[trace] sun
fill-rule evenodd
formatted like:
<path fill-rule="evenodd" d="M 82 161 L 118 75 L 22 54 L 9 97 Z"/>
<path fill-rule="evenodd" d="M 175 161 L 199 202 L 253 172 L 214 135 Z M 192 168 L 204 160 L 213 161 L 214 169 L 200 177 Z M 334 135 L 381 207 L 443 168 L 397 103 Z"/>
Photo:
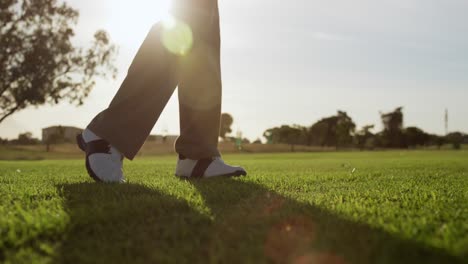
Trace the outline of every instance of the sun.
<path fill-rule="evenodd" d="M 107 1 L 107 27 L 113 37 L 117 38 L 117 40 L 127 43 L 133 42 L 135 38 L 139 39 L 148 32 L 149 28 L 156 23 L 163 20 L 170 24 L 174 22 L 171 21 L 170 10 L 172 4 L 172 0 L 114 0 L 110 1 Z"/>

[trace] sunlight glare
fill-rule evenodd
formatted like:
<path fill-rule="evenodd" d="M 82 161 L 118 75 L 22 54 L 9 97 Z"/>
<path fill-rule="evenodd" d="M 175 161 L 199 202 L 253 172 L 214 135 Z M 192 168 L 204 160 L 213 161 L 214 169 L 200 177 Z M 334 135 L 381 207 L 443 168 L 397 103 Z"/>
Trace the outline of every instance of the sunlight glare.
<path fill-rule="evenodd" d="M 110 11 L 107 20 L 109 30 L 112 36 L 122 44 L 132 46 L 137 46 L 142 42 L 141 38 L 145 36 L 150 28 L 157 22 L 162 22 L 167 26 L 175 26 L 175 21 L 170 15 L 172 0 L 134 0 L 130 1 L 126 0 L 113 0 L 107 7 Z"/>
<path fill-rule="evenodd" d="M 165 28 L 170 29 L 175 27 L 176 25 L 176 19 L 168 12 L 162 19 L 161 21 L 163 24 Z"/>
<path fill-rule="evenodd" d="M 163 43 L 167 50 L 168 50 L 172 53 L 177 55 L 182 56 L 186 55 L 191 49 L 193 45 L 193 33 L 189 25 L 182 21 L 172 18 L 172 21 L 164 22 L 163 20 L 164 31 L 163 29 L 162 39 Z"/>

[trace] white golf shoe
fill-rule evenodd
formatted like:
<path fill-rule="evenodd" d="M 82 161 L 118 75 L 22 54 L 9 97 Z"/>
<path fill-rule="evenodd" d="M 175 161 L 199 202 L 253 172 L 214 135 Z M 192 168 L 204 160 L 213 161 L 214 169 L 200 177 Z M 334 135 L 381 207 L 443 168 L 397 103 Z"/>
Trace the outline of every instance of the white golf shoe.
<path fill-rule="evenodd" d="M 77 136 L 77 143 L 81 150 L 85 151 L 86 155 L 86 167 L 89 175 L 97 182 L 116 183 L 120 183 L 125 182 L 122 168 L 123 166 L 123 155 L 115 148 L 88 129 L 86 129 L 82 134 Z"/>
<path fill-rule="evenodd" d="M 241 167 L 235 166 L 231 166 L 227 164 L 219 157 L 209 158 L 205 159 L 195 160 L 188 159 L 180 155 L 177 164 L 175 176 L 183 178 L 202 178 L 225 177 L 235 177 L 246 176 L 247 174 L 246 170 Z"/>

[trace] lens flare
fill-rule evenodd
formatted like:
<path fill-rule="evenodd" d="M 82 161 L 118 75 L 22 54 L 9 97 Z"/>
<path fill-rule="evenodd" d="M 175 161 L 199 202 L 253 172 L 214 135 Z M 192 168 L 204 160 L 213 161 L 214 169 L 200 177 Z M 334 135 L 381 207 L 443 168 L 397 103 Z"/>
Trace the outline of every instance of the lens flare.
<path fill-rule="evenodd" d="M 183 56 L 187 54 L 191 49 L 193 45 L 193 33 L 189 25 L 184 22 L 177 19 L 169 15 L 167 18 L 162 21 L 163 27 L 162 37 L 162 41 L 167 50 L 176 55 Z"/>

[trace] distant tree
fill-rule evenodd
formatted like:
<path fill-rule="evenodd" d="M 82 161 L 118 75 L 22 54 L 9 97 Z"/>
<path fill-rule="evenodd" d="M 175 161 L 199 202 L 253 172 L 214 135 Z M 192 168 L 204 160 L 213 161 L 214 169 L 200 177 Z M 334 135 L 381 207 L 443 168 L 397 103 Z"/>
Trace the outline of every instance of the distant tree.
<path fill-rule="evenodd" d="M 269 144 L 276 144 L 281 143 L 281 137 L 280 139 L 279 129 L 281 128 L 275 127 L 273 128 L 267 129 L 263 134 L 263 135 Z"/>
<path fill-rule="evenodd" d="M 253 142 L 251 143 L 254 144 L 262 144 L 261 138 L 260 140 L 259 138 L 257 139 Z"/>
<path fill-rule="evenodd" d="M 224 141 L 225 139 L 226 141 L 226 137 L 229 133 L 233 132 L 232 131 L 231 127 L 234 121 L 232 116 L 231 115 L 227 113 L 223 113 L 221 116 L 220 135 L 221 139 L 222 137 Z"/>
<path fill-rule="evenodd" d="M 273 128 L 271 128 L 266 130 L 263 134 L 263 136 L 267 141 L 268 144 L 275 144 L 280 143 L 279 133 L 278 132 L 279 128 L 277 127 Z"/>
<path fill-rule="evenodd" d="M 346 112 L 340 111 L 338 111 L 337 120 L 336 131 L 337 143 L 336 147 L 344 147 L 352 145 L 354 133 L 356 128 L 356 124 L 353 122 L 352 118 L 348 116 Z"/>
<path fill-rule="evenodd" d="M 266 139 L 266 143 L 269 144 L 275 144 L 274 137 L 275 133 L 274 132 L 274 128 L 269 128 L 271 129 L 267 129 L 263 134 L 263 137 Z"/>
<path fill-rule="evenodd" d="M 332 116 L 323 119 L 319 121 L 319 123 L 323 123 L 322 127 L 324 127 L 326 132 L 323 136 L 321 144 L 323 146 L 332 146 L 337 147 L 337 126 L 338 120 L 337 116 Z"/>
<path fill-rule="evenodd" d="M 445 137 L 439 136 L 437 136 L 436 139 L 436 144 L 439 150 L 440 148 L 441 150 L 441 148 L 446 142 L 446 141 Z"/>
<path fill-rule="evenodd" d="M 409 127 L 404 130 L 405 140 L 405 142 L 408 147 L 412 147 L 423 146 L 429 144 L 430 140 L 430 135 L 426 133 L 421 129 L 416 127 Z"/>
<path fill-rule="evenodd" d="M 327 135 L 329 132 L 329 125 L 327 121 L 323 119 L 322 119 L 311 126 L 308 131 L 308 137 L 311 143 L 311 145 L 321 146 L 325 146 L 326 144 Z"/>
<path fill-rule="evenodd" d="M 384 128 L 382 134 L 382 138 L 384 147 L 397 148 L 401 148 L 406 146 L 405 141 L 403 130 L 403 122 L 404 118 L 401 106 L 394 110 L 394 111 L 389 113 L 381 114 L 382 121 Z"/>
<path fill-rule="evenodd" d="M 346 112 L 342 111 L 338 111 L 337 115 L 329 117 L 324 118 L 312 125 L 308 131 L 308 138 L 310 138 L 310 142 L 314 142 L 316 145 L 325 146 L 341 147 L 350 146 L 353 142 L 353 135 L 355 131 L 356 126 L 351 117 L 348 116 Z"/>
<path fill-rule="evenodd" d="M 447 142 L 453 145 L 453 149 L 461 149 L 461 144 L 463 143 L 464 135 L 463 133 L 459 132 L 452 132 L 445 136 Z"/>
<path fill-rule="evenodd" d="M 384 148 L 388 147 L 387 140 L 386 141 L 386 136 L 384 135 L 384 131 L 380 131 L 380 132 L 375 133 L 374 138 L 374 147 L 383 148 Z"/>
<path fill-rule="evenodd" d="M 273 144 L 287 144 L 291 146 L 291 152 L 295 151 L 295 146 L 300 144 L 304 144 L 305 140 L 303 131 L 303 127 L 296 125 L 292 126 L 285 125 L 269 129 L 264 132 L 264 136 L 267 140 Z"/>
<path fill-rule="evenodd" d="M 0 123 L 14 113 L 22 109 L 47 103 L 56 104 L 64 100 L 81 105 L 95 84 L 95 76 L 105 77 L 109 74 L 115 76 L 116 70 L 112 63 L 116 50 L 115 46 L 110 43 L 108 35 L 105 31 L 97 31 L 94 36 L 94 41 L 88 50 L 72 45 L 72 39 L 79 14 L 77 10 L 70 7 L 63 1 L 51 0 L 1 0 L 0 6 Z"/>
<path fill-rule="evenodd" d="M 0 145 L 6 145 L 8 143 L 8 139 L 6 139 L 0 138 Z"/>
<path fill-rule="evenodd" d="M 27 132 L 19 134 L 17 139 L 14 143 L 21 145 L 35 145 L 40 143 L 39 139 L 33 138 L 32 133 L 30 132 Z"/>
<path fill-rule="evenodd" d="M 446 142 L 446 140 L 444 136 L 434 135 L 435 134 L 430 134 L 429 137 L 429 145 L 437 146 L 438 149 L 442 149 L 441 148 Z"/>
<path fill-rule="evenodd" d="M 321 131 L 318 126 L 313 127 L 318 123 L 315 123 L 311 125 L 311 126 L 303 128 L 303 134 L 305 145 L 310 146 L 315 146 L 319 145 L 320 139 L 323 138 L 323 137 L 320 132 Z"/>
<path fill-rule="evenodd" d="M 285 129 L 282 129 L 283 136 L 286 140 L 285 144 L 286 143 L 291 146 L 291 152 L 295 152 L 295 147 L 296 145 L 300 145 L 304 143 L 303 132 L 304 131 L 301 126 L 296 125 L 295 126 L 289 127 L 285 127 Z"/>
<path fill-rule="evenodd" d="M 357 145 L 360 150 L 364 150 L 366 148 L 373 148 L 375 143 L 375 136 L 371 131 L 376 126 L 372 125 L 366 125 L 360 130 L 356 132 L 355 136 Z"/>

